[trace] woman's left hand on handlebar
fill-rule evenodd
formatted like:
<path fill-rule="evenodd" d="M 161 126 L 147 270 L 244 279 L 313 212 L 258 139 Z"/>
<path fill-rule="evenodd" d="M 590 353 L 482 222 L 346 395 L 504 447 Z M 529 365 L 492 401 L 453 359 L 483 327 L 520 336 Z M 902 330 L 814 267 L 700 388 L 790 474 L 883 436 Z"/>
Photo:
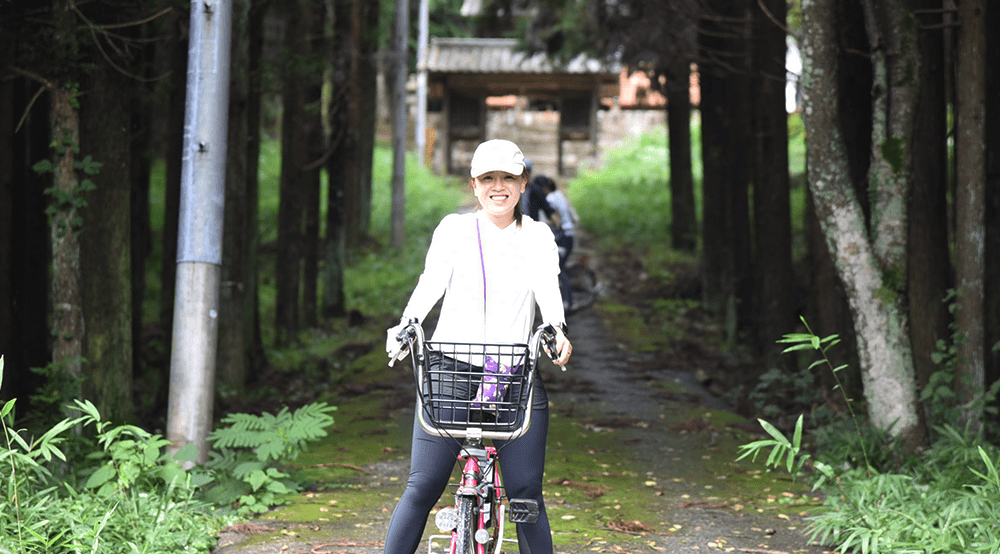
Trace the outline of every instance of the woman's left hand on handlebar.
<path fill-rule="evenodd" d="M 556 355 L 553 360 L 555 364 L 563 366 L 569 361 L 572 351 L 572 345 L 561 328 L 555 327 L 556 334 L 555 340 L 556 344 Z"/>

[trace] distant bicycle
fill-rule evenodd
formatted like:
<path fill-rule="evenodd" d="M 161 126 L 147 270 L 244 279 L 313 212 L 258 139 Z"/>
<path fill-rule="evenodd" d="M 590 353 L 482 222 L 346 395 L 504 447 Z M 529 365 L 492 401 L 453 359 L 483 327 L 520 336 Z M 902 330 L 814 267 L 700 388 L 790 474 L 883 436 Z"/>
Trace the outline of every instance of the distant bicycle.
<path fill-rule="evenodd" d="M 537 522 L 539 507 L 535 500 L 506 498 L 499 462 L 501 450 L 483 444 L 484 439 L 511 441 L 525 434 L 531 425 L 531 408 L 539 353 L 543 350 L 551 356 L 555 351 L 555 330 L 549 325 L 541 325 L 535 330 L 528 344 L 486 344 L 425 341 L 422 325 L 410 322 L 395 338 L 405 347 L 390 361 L 390 366 L 406 351 L 410 351 L 417 388 L 417 418 L 422 428 L 430 435 L 464 439 L 457 457 L 463 468 L 461 480 L 451 485 L 455 490 L 455 506 L 442 509 L 435 515 L 435 524 L 440 531 L 449 534 L 431 536 L 427 547 L 430 554 L 432 540 L 451 540 L 449 554 L 500 554 L 504 542 L 517 543 L 517 539 L 504 539 L 505 516 L 513 524 L 531 524 Z"/>

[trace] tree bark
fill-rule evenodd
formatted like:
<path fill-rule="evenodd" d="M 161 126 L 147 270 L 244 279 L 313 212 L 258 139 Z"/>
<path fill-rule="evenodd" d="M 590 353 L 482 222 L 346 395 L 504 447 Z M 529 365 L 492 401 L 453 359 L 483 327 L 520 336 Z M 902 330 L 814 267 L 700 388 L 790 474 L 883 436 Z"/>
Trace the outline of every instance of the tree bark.
<path fill-rule="evenodd" d="M 362 100 L 361 96 L 355 96 L 361 90 L 351 85 L 356 72 L 358 41 L 354 29 L 360 29 L 360 3 L 352 0 L 337 0 L 334 4 L 331 61 L 332 72 L 330 85 L 333 92 L 329 113 L 330 141 L 329 147 L 333 153 L 325 163 L 329 179 L 326 218 L 326 235 L 324 239 L 323 296 L 321 314 L 323 318 L 342 317 L 346 312 L 344 273 L 346 266 L 346 250 L 347 238 L 345 197 L 348 181 L 357 184 L 359 175 L 358 130 L 348 124 L 360 113 L 359 104 Z"/>
<path fill-rule="evenodd" d="M 839 135 L 837 94 L 838 54 L 834 34 L 837 25 L 835 0 L 814 0 L 803 8 L 803 78 L 804 120 L 808 134 L 808 176 L 817 215 L 847 294 L 855 325 L 862 376 L 869 414 L 873 425 L 912 447 L 927 442 L 918 416 L 915 380 L 905 312 L 901 308 L 900 296 L 887 289 L 877 254 L 898 256 L 891 246 L 902 240 L 905 249 L 905 229 L 895 229 L 887 217 L 878 224 L 880 237 L 877 247 L 869 237 L 863 212 L 849 180 L 849 163 L 844 142 Z M 889 198 L 889 205 L 902 209 Z"/>
<path fill-rule="evenodd" d="M 246 225 L 249 230 L 247 238 L 246 264 L 245 311 L 248 315 L 248 323 L 245 327 L 245 343 L 251 351 L 251 369 L 255 370 L 267 366 L 267 360 L 264 348 L 261 329 L 258 266 L 260 237 L 258 212 L 259 208 L 259 174 L 258 169 L 260 154 L 263 56 L 264 38 L 264 24 L 271 0 L 256 0 L 252 3 L 249 18 L 249 64 L 251 75 L 248 97 L 248 117 L 247 156 L 250 170 L 247 175 L 247 220 Z M 250 375 L 259 375 L 258 371 L 252 371 Z"/>
<path fill-rule="evenodd" d="M 706 29 L 701 38 L 701 102 L 712 115 L 702 120 L 704 182 L 703 189 L 704 222 L 717 221 L 720 225 L 703 225 L 703 282 L 707 308 L 723 315 L 727 343 L 736 344 L 739 329 L 746 329 L 752 318 L 753 304 L 749 207 L 749 181 L 753 161 L 744 145 L 751 144 L 750 105 L 745 91 L 749 89 L 749 4 L 745 2 L 720 2 L 709 3 L 714 11 L 701 22 Z M 709 183 L 710 178 L 718 180 L 717 188 Z M 715 166 L 710 173 L 709 164 Z"/>
<path fill-rule="evenodd" d="M 697 247 L 698 224 L 694 193 L 691 134 L 691 93 L 692 63 L 696 46 L 696 38 L 688 19 L 676 12 L 667 21 L 678 45 L 672 56 L 667 56 L 661 72 L 666 78 L 664 92 L 667 100 L 666 111 L 668 139 L 671 202 L 671 246 L 675 249 L 693 253 Z"/>
<path fill-rule="evenodd" d="M 726 306 L 726 292 L 734 277 L 726 273 L 726 236 L 724 224 L 715 224 L 726 221 L 725 190 L 725 166 L 723 143 L 726 132 L 724 81 L 715 69 L 704 63 L 699 65 L 699 76 L 703 179 L 702 186 L 702 255 L 701 262 L 702 284 L 702 302 L 706 310 L 714 314 L 723 314 Z M 701 51 L 715 47 L 715 41 L 709 36 L 702 34 L 699 38 Z"/>
<path fill-rule="evenodd" d="M 393 41 L 393 68 L 394 78 L 392 82 L 392 136 L 393 156 L 391 218 L 391 245 L 395 248 L 402 248 L 405 241 L 405 159 L 407 147 L 407 123 L 408 115 L 405 86 L 408 72 L 407 56 L 408 50 L 408 29 L 409 13 L 407 0 L 396 0 L 396 11 L 394 16 Z"/>
<path fill-rule="evenodd" d="M 350 0 L 350 46 L 346 47 L 350 53 L 351 58 L 346 78 L 347 86 L 339 95 L 334 88 L 334 100 L 339 99 L 347 105 L 349 123 L 343 140 L 356 140 L 359 153 L 364 143 L 365 131 L 365 110 L 370 98 L 377 95 L 365 93 L 376 89 L 367 87 L 370 83 L 366 71 L 376 71 L 375 64 L 368 59 L 365 44 L 369 11 L 378 13 L 378 9 L 372 10 L 368 3 L 361 0 Z M 348 164 L 336 173 L 344 176 L 343 183 L 335 184 L 331 173 L 331 195 L 336 187 L 342 188 L 341 194 L 343 225 L 347 247 L 359 246 L 362 233 L 362 212 L 363 164 Z M 339 41 L 345 24 L 341 15 L 344 8 L 339 0 L 335 4 L 335 41 Z M 335 135 L 343 127 L 331 121 L 332 131 Z M 324 246 L 329 256 L 330 240 L 329 235 Z M 370 137 L 374 146 L 374 126 Z M 328 309 L 329 302 L 325 300 L 324 311 Z M 335 65 L 334 72 L 344 69 Z M 336 114 L 331 111 L 331 119 L 336 119 Z M 328 166 L 337 163 L 331 159 Z M 334 83 L 339 79 L 335 72 Z M 337 45 L 333 55 L 337 57 Z M 328 236 L 330 231 L 328 214 Z M 332 110 L 338 105 L 335 101 Z M 325 278 L 335 277 L 328 274 Z"/>
<path fill-rule="evenodd" d="M 132 300 L 131 304 L 133 367 L 133 380 L 143 379 L 143 349 L 144 303 L 147 289 L 146 276 L 148 259 L 152 251 L 153 239 L 150 217 L 150 182 L 153 160 L 157 152 L 153 152 L 153 124 L 158 116 L 162 117 L 163 112 L 156 109 L 156 93 L 153 76 L 155 43 L 144 43 L 137 50 L 140 63 L 138 71 L 143 78 L 143 82 L 135 83 L 136 89 L 131 91 L 131 130 L 130 161 L 131 201 L 131 253 L 132 271 L 131 280 Z M 148 24 L 132 31 L 131 35 L 146 40 L 155 34 Z"/>
<path fill-rule="evenodd" d="M 905 288 L 907 247 L 906 249 L 907 196 L 912 168 L 912 151 L 909 146 L 918 91 L 916 76 L 919 70 L 919 61 L 916 43 L 917 36 L 913 16 L 899 0 L 877 4 L 872 0 L 865 0 L 866 24 L 870 45 L 874 79 L 872 92 L 873 114 L 871 165 L 869 169 L 869 183 L 877 189 L 872 206 L 871 216 L 872 244 L 877 258 L 885 275 L 886 285 L 894 289 L 889 293 L 905 293 Z"/>
<path fill-rule="evenodd" d="M 948 328 L 950 317 L 944 299 L 950 286 L 951 263 L 948 245 L 947 206 L 948 175 L 946 141 L 946 107 L 944 93 L 944 62 L 942 33 L 929 30 L 920 34 L 920 90 L 911 144 L 914 162 L 908 211 L 908 289 L 911 336 L 918 387 L 922 390 L 932 373 L 939 369 L 932 359 L 939 340 L 950 340 Z M 928 10 L 941 3 L 933 0 L 922 0 L 920 6 Z"/>
<path fill-rule="evenodd" d="M 117 423 L 134 421 L 132 378 L 133 374 L 131 264 L 130 115 L 130 77 L 105 61 L 104 55 L 91 52 L 94 67 L 80 85 L 90 92 L 81 104 L 81 149 L 103 164 L 98 175 L 92 176 L 97 186 L 87 197 L 87 206 L 81 211 L 85 231 L 81 236 L 81 261 L 82 295 L 86 325 L 84 355 L 86 359 L 83 397 L 92 400 L 105 419 Z M 118 14 L 104 13 L 100 20 L 114 21 Z M 129 67 L 127 59 L 117 59 L 118 67 Z"/>
<path fill-rule="evenodd" d="M 248 342 L 247 327 L 253 324 L 252 312 L 248 312 L 248 281 L 255 267 L 248 264 L 248 251 L 251 245 L 250 236 L 258 231 L 249 225 L 250 190 L 248 190 L 249 173 L 256 172 L 257 159 L 249 157 L 249 138 L 252 131 L 248 120 L 250 81 L 250 34 L 249 20 L 251 0 L 234 0 L 232 4 L 229 99 L 227 134 L 227 153 L 223 229 L 222 270 L 219 297 L 219 334 L 217 350 L 216 380 L 228 393 L 240 395 L 244 392 L 252 354 L 252 342 Z"/>
<path fill-rule="evenodd" d="M 304 168 L 307 162 L 306 155 L 308 148 L 303 131 L 305 94 L 300 67 L 302 61 L 308 54 L 308 37 L 299 30 L 305 24 L 307 0 L 297 0 L 285 6 L 285 42 L 287 55 L 284 64 L 282 104 L 283 102 L 280 189 L 276 266 L 276 299 L 275 346 L 283 346 L 295 343 L 300 326 L 300 292 L 302 268 L 303 229 L 305 213 Z"/>
<path fill-rule="evenodd" d="M 80 281 L 80 247 L 78 230 L 75 223 L 78 216 L 76 204 L 62 204 L 57 206 L 50 219 L 51 223 L 52 265 L 51 295 L 53 304 L 53 330 L 52 361 L 62 367 L 65 374 L 77 382 L 73 395 L 80 396 L 79 381 L 83 376 L 83 343 L 85 331 L 85 324 Z M 57 138 L 63 146 L 57 149 L 54 163 L 53 188 L 69 198 L 79 194 L 80 183 L 74 168 L 76 155 L 73 148 L 64 145 L 78 145 L 80 140 L 80 126 L 79 115 L 73 105 L 75 101 L 72 91 L 63 87 L 50 87 L 52 136 Z"/>
<path fill-rule="evenodd" d="M 837 335 L 844 345 L 857 345 L 851 314 L 845 292 L 816 214 L 812 194 L 807 191 L 807 202 L 804 225 L 809 246 L 809 281 L 810 299 L 806 319 L 815 334 L 821 337 Z M 836 392 L 838 381 L 849 399 L 863 397 L 864 392 L 861 384 L 859 359 L 856 348 L 832 348 L 827 354 L 834 367 L 847 366 L 835 379 L 831 372 L 823 372 L 818 376 L 823 386 L 823 390 Z M 811 360 L 799 366 L 805 367 Z M 803 327 L 799 332 L 806 332 Z"/>
<path fill-rule="evenodd" d="M 786 10 L 784 0 L 767 0 L 753 10 L 754 30 L 753 52 L 756 86 L 752 87 L 755 117 L 753 190 L 755 254 L 755 285 L 757 341 L 765 368 L 787 367 L 789 359 L 781 354 L 782 348 L 775 342 L 796 326 L 793 311 L 793 281 L 791 233 L 790 184 L 788 164 L 788 118 L 784 105 L 786 38 L 785 31 L 770 18 L 784 23 Z"/>
<path fill-rule="evenodd" d="M 377 31 L 379 27 L 380 12 L 376 4 L 362 0 L 355 0 L 361 5 L 360 28 L 355 29 L 359 46 L 356 68 L 357 78 L 352 78 L 352 83 L 357 83 L 360 88 L 352 92 L 352 96 L 360 97 L 357 126 L 352 127 L 358 130 L 359 153 L 356 203 L 344 203 L 348 211 L 356 210 L 357 215 L 356 226 L 348 226 L 348 244 L 355 247 L 362 236 L 367 235 L 370 225 L 372 198 L 372 170 L 376 133 L 377 109 L 377 95 L 371 92 L 377 89 L 377 67 L 376 58 L 378 50 Z"/>
<path fill-rule="evenodd" d="M 957 345 L 955 373 L 958 402 L 962 407 L 963 422 L 973 429 L 980 429 L 982 422 L 982 406 L 972 402 L 982 394 L 984 385 L 983 282 L 984 264 L 985 194 L 985 70 L 986 40 L 984 24 L 986 6 L 982 0 L 962 0 L 959 4 L 960 27 L 956 52 L 956 124 L 957 130 L 955 146 L 956 166 L 956 254 L 956 280 L 961 308 L 955 316 L 956 329 L 961 339 Z"/>
<path fill-rule="evenodd" d="M 691 123 L 690 82 L 691 72 L 689 59 L 682 59 L 673 65 L 673 71 L 668 72 L 666 89 L 667 103 L 666 109 L 667 115 L 671 203 L 671 246 L 675 249 L 692 253 L 696 249 L 698 228 L 694 196 L 691 139 L 690 127 Z"/>
<path fill-rule="evenodd" d="M 985 252 L 984 287 L 984 325 L 986 353 L 985 363 L 986 383 L 992 384 L 1000 379 L 1000 253 L 1000 188 L 1000 110 L 995 103 L 987 103 L 985 127 L 987 155 L 987 171 Z M 995 32 L 987 35 L 986 88 L 986 98 L 1000 98 L 1000 44 Z M 1000 28 L 1000 9 L 994 7 L 986 10 L 986 28 Z M 993 406 L 998 407 L 1000 401 L 994 400 Z M 993 421 L 997 421 L 997 416 L 993 416 Z"/>
<path fill-rule="evenodd" d="M 318 322 L 318 298 L 320 247 L 320 173 L 327 150 L 328 142 L 325 137 L 322 107 L 323 71 L 313 70 L 303 74 L 305 107 L 302 133 L 307 144 L 306 165 L 303 169 L 306 200 L 305 207 L 303 254 L 303 297 L 302 301 L 303 323 L 308 327 L 315 327 Z M 329 59 L 325 14 L 327 10 L 322 0 L 310 0 L 307 5 L 309 23 L 307 29 L 309 34 L 308 53 L 311 66 L 325 65 Z"/>

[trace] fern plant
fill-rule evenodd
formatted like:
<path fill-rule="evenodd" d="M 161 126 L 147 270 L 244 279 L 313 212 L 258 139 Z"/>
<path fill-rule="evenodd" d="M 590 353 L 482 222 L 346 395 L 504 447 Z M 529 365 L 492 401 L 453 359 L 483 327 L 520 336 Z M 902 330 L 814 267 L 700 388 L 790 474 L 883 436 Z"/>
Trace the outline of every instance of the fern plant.
<path fill-rule="evenodd" d="M 304 406 L 292 412 L 286 406 L 276 414 L 231 414 L 221 421 L 225 426 L 217 428 L 208 437 L 214 448 L 206 465 L 215 474 L 215 485 L 206 492 L 206 498 L 216 505 L 233 505 L 241 517 L 261 512 L 281 503 L 279 496 L 297 491 L 299 485 L 282 467 L 284 462 L 294 460 L 307 449 L 308 443 L 326 436 L 326 428 L 334 422 L 331 414 L 337 408 L 321 402 Z"/>

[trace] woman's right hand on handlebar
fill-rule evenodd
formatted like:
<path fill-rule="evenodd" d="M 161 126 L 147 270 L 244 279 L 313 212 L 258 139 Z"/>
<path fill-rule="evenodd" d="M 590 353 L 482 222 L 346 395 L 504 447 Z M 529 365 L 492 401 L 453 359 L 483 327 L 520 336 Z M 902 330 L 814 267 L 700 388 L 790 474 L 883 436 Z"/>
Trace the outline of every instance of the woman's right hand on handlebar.
<path fill-rule="evenodd" d="M 399 340 L 398 336 L 403 329 L 409 324 L 409 321 L 402 318 L 399 324 L 387 330 L 386 349 L 387 356 L 393 361 L 397 359 L 403 359 L 407 356 L 407 352 L 403 351 L 409 346 Z"/>

